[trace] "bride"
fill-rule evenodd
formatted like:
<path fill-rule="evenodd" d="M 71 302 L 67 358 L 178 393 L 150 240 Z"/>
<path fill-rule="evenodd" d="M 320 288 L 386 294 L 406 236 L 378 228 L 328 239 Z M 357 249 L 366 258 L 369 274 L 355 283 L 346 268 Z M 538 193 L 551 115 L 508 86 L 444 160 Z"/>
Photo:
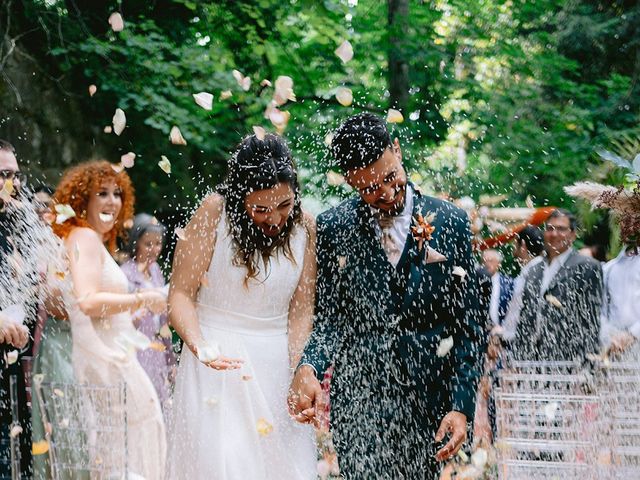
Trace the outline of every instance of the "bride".
<path fill-rule="evenodd" d="M 250 135 L 242 141 L 229 163 L 228 176 L 217 192 L 206 198 L 194 215 L 177 245 L 169 298 L 170 321 L 185 343 L 177 376 L 170 427 L 168 478 L 215 480 L 316 479 L 316 457 L 313 431 L 310 426 L 297 424 L 288 414 L 286 400 L 292 368 L 296 365 L 311 329 L 316 273 L 314 220 L 301 211 L 297 174 L 289 149 L 279 136 L 268 134 L 262 139 Z"/>

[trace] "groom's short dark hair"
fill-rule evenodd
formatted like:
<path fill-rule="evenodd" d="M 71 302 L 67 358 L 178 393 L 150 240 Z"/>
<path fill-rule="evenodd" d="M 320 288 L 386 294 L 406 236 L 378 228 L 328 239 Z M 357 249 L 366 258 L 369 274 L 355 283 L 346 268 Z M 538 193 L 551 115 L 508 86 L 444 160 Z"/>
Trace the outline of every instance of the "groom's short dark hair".
<path fill-rule="evenodd" d="M 363 113 L 348 118 L 336 131 L 331 143 L 331 151 L 337 166 L 344 172 L 369 166 L 379 159 L 386 149 L 392 146 L 392 141 L 384 120 L 378 116 L 370 113 Z"/>

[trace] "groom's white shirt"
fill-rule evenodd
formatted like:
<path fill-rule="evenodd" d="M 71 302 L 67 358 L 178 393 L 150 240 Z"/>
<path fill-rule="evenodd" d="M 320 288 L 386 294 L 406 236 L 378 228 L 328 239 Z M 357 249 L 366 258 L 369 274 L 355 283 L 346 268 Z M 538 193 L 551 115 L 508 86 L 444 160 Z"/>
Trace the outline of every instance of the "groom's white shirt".
<path fill-rule="evenodd" d="M 405 190 L 405 202 L 403 210 L 400 214 L 392 217 L 392 223 L 389 229 L 389 234 L 400 252 L 403 251 L 411 226 L 414 201 L 413 196 L 413 189 L 411 185 L 407 183 Z M 375 227 L 380 239 L 383 233 L 381 228 L 378 222 L 376 222 Z M 372 208 L 375 217 L 378 215 L 378 210 Z"/>

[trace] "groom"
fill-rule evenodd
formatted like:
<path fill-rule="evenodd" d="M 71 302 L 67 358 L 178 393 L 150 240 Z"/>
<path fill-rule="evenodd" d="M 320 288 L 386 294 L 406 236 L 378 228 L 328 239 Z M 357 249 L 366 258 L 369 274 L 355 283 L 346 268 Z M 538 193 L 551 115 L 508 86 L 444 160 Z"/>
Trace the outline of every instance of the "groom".
<path fill-rule="evenodd" d="M 318 216 L 318 280 L 314 329 L 292 381 L 289 401 L 291 413 L 302 423 L 320 415 L 326 404 L 319 382 L 330 365 L 335 366 L 331 382 L 331 424 L 341 470 L 347 479 L 374 478 L 437 478 L 439 463 L 455 454 L 466 440 L 467 424 L 473 416 L 482 332 L 476 312 L 476 283 L 471 255 L 471 236 L 466 213 L 447 202 L 420 194 L 407 180 L 398 139 L 393 142 L 383 120 L 369 113 L 348 118 L 336 131 L 330 148 L 349 185 L 359 193 L 359 198 L 348 200 Z"/>

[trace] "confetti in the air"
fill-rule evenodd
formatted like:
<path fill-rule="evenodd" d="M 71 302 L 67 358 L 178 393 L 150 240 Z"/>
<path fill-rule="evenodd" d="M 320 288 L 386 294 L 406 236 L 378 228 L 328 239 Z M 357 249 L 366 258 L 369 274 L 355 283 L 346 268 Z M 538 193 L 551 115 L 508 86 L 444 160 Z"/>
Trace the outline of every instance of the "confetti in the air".
<path fill-rule="evenodd" d="M 121 14 L 117 12 L 115 12 L 110 15 L 108 22 L 114 32 L 119 32 L 123 30 L 124 28 L 124 22 L 123 18 Z"/>
<path fill-rule="evenodd" d="M 192 95 L 197 105 L 208 111 L 212 110 L 213 95 L 207 92 L 201 92 Z"/>
<path fill-rule="evenodd" d="M 263 141 L 265 138 L 266 132 L 264 128 L 259 126 L 253 126 L 253 130 L 255 135 L 257 139 Z"/>
<path fill-rule="evenodd" d="M 342 62 L 346 64 L 348 62 L 352 59 L 354 55 L 353 48 L 351 44 L 347 39 L 335 50 L 335 54 L 340 58 Z"/>
<path fill-rule="evenodd" d="M 439 344 L 437 349 L 436 354 L 439 357 L 443 357 L 447 355 L 453 347 L 454 341 L 452 335 L 441 340 Z"/>
<path fill-rule="evenodd" d="M 134 165 L 136 154 L 132 152 L 129 152 L 121 156 L 121 165 L 125 168 L 132 168 Z"/>
<path fill-rule="evenodd" d="M 173 126 L 171 129 L 169 138 L 170 138 L 171 143 L 175 145 L 182 145 L 186 147 L 187 143 L 182 134 L 178 126 Z"/>
<path fill-rule="evenodd" d="M 388 123 L 401 123 L 405 120 L 402 114 L 399 110 L 393 109 L 389 109 L 387 115 L 386 119 Z"/>
<path fill-rule="evenodd" d="M 158 163 L 158 165 L 166 174 L 170 175 L 171 173 L 171 164 L 169 160 L 166 156 L 162 155 L 161 159 Z"/>
<path fill-rule="evenodd" d="M 119 136 L 126 127 L 126 118 L 125 113 L 121 108 L 117 108 L 114 115 L 112 119 L 113 129 L 114 133 Z"/>
<path fill-rule="evenodd" d="M 343 106 L 347 107 L 351 105 L 353 101 L 353 95 L 351 89 L 344 87 L 339 87 L 336 91 L 336 98 L 339 103 Z"/>
<path fill-rule="evenodd" d="M 56 215 L 56 223 L 61 224 L 68 220 L 68 219 L 72 218 L 76 216 L 75 212 L 71 206 L 67 204 L 57 204 L 54 208 Z"/>

